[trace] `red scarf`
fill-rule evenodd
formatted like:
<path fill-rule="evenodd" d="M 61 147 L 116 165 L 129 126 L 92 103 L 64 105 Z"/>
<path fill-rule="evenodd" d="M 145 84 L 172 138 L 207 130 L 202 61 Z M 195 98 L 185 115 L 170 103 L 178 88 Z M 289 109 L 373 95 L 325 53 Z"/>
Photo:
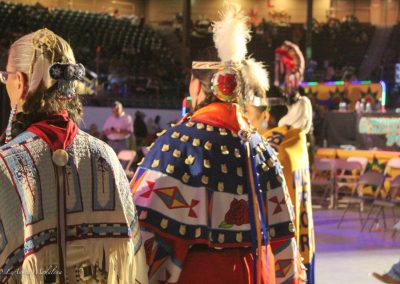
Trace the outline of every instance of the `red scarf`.
<path fill-rule="evenodd" d="M 78 128 L 75 122 L 71 120 L 68 116 L 67 111 L 62 111 L 48 116 L 44 119 L 38 122 L 36 122 L 30 125 L 27 130 L 35 134 L 45 141 L 53 152 L 58 149 L 62 149 L 64 150 L 73 143 L 73 141 L 78 131 Z"/>

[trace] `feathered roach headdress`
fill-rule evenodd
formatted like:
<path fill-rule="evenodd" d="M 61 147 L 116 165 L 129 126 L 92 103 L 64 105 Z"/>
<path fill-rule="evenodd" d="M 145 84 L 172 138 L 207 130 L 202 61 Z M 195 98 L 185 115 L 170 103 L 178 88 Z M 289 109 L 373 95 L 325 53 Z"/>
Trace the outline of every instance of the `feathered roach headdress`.
<path fill-rule="evenodd" d="M 215 22 L 213 26 L 213 39 L 221 62 L 214 62 L 194 61 L 192 64 L 192 69 L 211 69 L 216 70 L 211 81 L 211 88 L 215 96 L 220 100 L 226 102 L 238 102 L 242 100 L 241 95 L 243 92 L 243 87 L 247 84 L 243 80 L 241 70 L 245 63 L 245 59 L 247 52 L 246 44 L 250 39 L 250 30 L 247 24 L 247 18 L 238 4 L 226 1 L 224 4 L 224 9 L 220 13 L 220 20 Z"/>
<path fill-rule="evenodd" d="M 224 2 L 224 9 L 220 13 L 220 21 L 214 22 L 213 31 L 214 32 L 213 39 L 221 62 L 207 62 L 195 61 L 191 64 L 193 69 L 215 69 L 216 71 L 212 77 L 211 86 L 213 93 L 219 100 L 227 102 L 239 102 L 237 103 L 249 102 L 258 105 L 263 105 L 267 103 L 266 92 L 269 88 L 269 77 L 264 65 L 252 58 L 246 58 L 247 52 L 247 43 L 251 40 L 250 30 L 247 24 L 248 19 L 239 5 L 228 1 Z"/>
<path fill-rule="evenodd" d="M 287 95 L 289 95 L 293 92 L 297 91 L 298 86 L 303 80 L 304 71 L 305 65 L 304 58 L 302 53 L 297 45 L 289 41 L 285 41 L 280 47 L 275 50 L 275 76 L 274 85 L 279 86 L 284 85 L 285 90 Z"/>
<path fill-rule="evenodd" d="M 303 81 L 304 70 L 305 66 L 303 54 L 302 53 L 297 45 L 289 41 L 285 41 L 281 46 L 275 50 L 275 85 L 279 86 L 283 85 L 285 90 L 285 96 L 287 97 L 288 107 L 288 112 L 278 123 L 279 126 L 286 125 L 290 125 L 291 127 L 300 129 L 307 133 L 309 132 L 312 126 L 312 107 L 308 98 L 304 96 L 300 96 L 297 91 L 300 83 Z"/>

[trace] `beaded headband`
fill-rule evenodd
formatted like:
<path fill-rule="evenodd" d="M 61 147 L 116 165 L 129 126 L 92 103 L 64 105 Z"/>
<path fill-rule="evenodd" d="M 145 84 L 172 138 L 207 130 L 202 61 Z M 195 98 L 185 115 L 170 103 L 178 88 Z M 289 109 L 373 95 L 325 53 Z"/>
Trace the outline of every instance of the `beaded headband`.
<path fill-rule="evenodd" d="M 281 98 L 275 97 L 269 98 L 254 96 L 251 99 L 250 97 L 249 103 L 257 107 L 261 106 L 265 107 L 266 106 L 273 106 L 286 105 L 286 103 L 285 98 Z"/>
<path fill-rule="evenodd" d="M 193 61 L 192 64 L 192 69 L 217 69 L 225 67 L 225 66 L 222 62 L 218 62 L 210 61 L 212 62 L 202 61 Z"/>

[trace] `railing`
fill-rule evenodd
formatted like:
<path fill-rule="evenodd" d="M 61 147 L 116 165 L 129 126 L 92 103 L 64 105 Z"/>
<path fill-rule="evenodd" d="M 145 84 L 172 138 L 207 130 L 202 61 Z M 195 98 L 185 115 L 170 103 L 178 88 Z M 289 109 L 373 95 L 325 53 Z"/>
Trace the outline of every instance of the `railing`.
<path fill-rule="evenodd" d="M 347 17 L 353 15 L 357 18 L 359 22 L 368 23 L 372 22 L 371 21 L 371 12 L 369 7 L 361 8 L 350 9 L 346 8 L 340 8 L 332 7 L 326 11 L 326 14 L 327 18 L 335 18 L 341 20 L 341 21 Z"/>
<path fill-rule="evenodd" d="M 117 0 L 110 1 L 86 0 L 41 0 L 40 4 L 45 7 L 54 8 L 58 8 L 76 10 L 81 10 L 111 14 L 118 16 L 122 16 L 137 15 L 138 10 L 136 6 L 131 1 Z M 17 2 L 30 5 L 34 5 L 40 2 L 36 0 L 15 0 L 9 2 Z"/>
<path fill-rule="evenodd" d="M 122 96 L 116 93 L 108 92 L 104 91 L 92 96 L 88 95 L 82 98 L 84 105 L 91 106 L 110 106 L 113 102 L 117 100 L 121 102 L 125 107 L 143 108 L 170 109 L 180 109 L 182 106 L 182 99 L 183 99 L 180 95 L 173 92 L 168 92 L 161 94 L 156 94 L 150 95 L 144 92 L 142 93 L 131 93 L 126 96 Z"/>

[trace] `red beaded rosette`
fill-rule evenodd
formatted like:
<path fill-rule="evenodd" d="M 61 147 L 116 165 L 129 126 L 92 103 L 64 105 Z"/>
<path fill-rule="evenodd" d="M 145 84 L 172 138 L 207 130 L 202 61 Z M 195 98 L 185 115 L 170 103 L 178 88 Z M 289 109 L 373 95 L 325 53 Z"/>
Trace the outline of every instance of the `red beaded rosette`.
<path fill-rule="evenodd" d="M 226 67 L 218 70 L 213 76 L 211 82 L 211 88 L 215 96 L 220 100 L 226 102 L 233 102 L 237 101 L 237 99 L 239 92 L 239 84 L 236 69 L 230 67 Z"/>

